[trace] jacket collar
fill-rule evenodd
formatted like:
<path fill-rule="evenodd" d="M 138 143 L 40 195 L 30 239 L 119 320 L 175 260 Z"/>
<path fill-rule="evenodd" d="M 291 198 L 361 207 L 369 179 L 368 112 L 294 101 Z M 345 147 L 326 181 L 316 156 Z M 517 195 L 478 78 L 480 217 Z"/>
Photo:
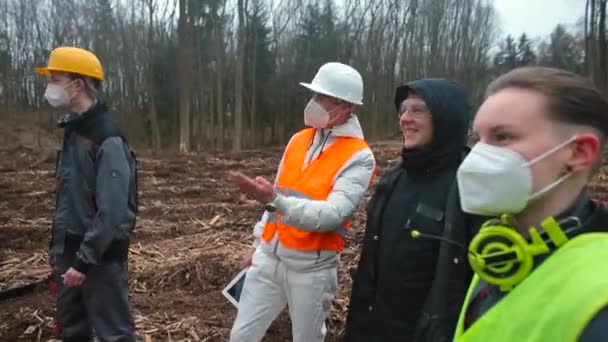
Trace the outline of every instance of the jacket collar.
<path fill-rule="evenodd" d="M 344 124 L 334 127 L 330 129 L 324 129 L 320 130 L 323 137 L 329 132 L 334 137 L 351 137 L 360 139 L 364 139 L 363 131 L 359 121 L 355 114 L 351 114 L 348 120 Z"/>
<path fill-rule="evenodd" d="M 85 112 L 81 114 L 72 112 L 68 112 L 61 115 L 57 123 L 59 127 L 63 128 L 69 125 L 85 125 L 90 122 L 95 120 L 98 116 L 103 114 L 107 111 L 107 107 L 105 103 L 100 101 L 95 100 L 90 108 Z"/>

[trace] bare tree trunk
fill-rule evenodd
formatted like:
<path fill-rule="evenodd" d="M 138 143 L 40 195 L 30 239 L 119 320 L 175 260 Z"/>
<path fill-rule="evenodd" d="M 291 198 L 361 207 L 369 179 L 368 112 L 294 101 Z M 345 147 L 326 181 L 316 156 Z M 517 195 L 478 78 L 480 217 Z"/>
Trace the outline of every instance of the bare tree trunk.
<path fill-rule="evenodd" d="M 589 24 L 589 15 L 590 1 L 586 0 L 585 6 L 584 29 L 585 48 L 584 61 L 584 70 L 586 75 L 589 75 L 591 70 L 590 63 L 590 58 L 589 56 L 591 48 L 590 47 L 591 43 L 591 39 L 592 33 L 590 35 Z"/>
<path fill-rule="evenodd" d="M 179 149 L 180 153 L 188 153 L 190 149 L 190 75 L 192 63 L 192 46 L 191 31 L 187 14 L 187 0 L 179 0 L 179 7 L 178 39 L 179 59 L 178 67 L 179 81 L 179 114 L 180 122 Z"/>
<path fill-rule="evenodd" d="M 467 42 L 469 42 L 469 36 L 470 24 L 472 13 L 472 0 L 466 0 L 465 11 L 463 14 L 465 16 L 464 21 L 461 25 L 461 42 L 458 48 L 459 51 L 456 62 L 456 70 L 459 70 L 463 80 L 467 85 L 471 86 L 470 80 L 473 76 L 469 70 L 467 70 L 467 61 L 471 61 L 469 57 L 473 53 L 470 48 L 467 48 Z"/>
<path fill-rule="evenodd" d="M 237 152 L 242 149 L 243 123 L 243 90 L 245 47 L 245 43 L 244 0 L 238 0 L 237 4 L 238 8 L 238 16 L 239 20 L 238 31 L 238 35 L 235 80 L 235 91 L 234 122 L 233 151 Z"/>
<path fill-rule="evenodd" d="M 197 148 L 198 152 L 210 147 L 211 136 L 211 132 L 209 128 L 209 122 L 208 118 L 213 115 L 212 112 L 207 112 L 209 105 L 209 99 L 214 97 L 212 93 L 213 87 L 212 83 L 206 78 L 207 71 L 205 68 L 205 63 L 204 58 L 199 58 L 198 75 L 198 80 L 199 84 L 196 88 L 198 91 L 196 103 L 196 111 L 198 120 L 197 125 L 198 133 Z"/>
<path fill-rule="evenodd" d="M 224 138 L 225 134 L 224 129 L 224 100 L 223 89 L 224 85 L 223 80 L 223 60 L 222 49 L 223 47 L 219 39 L 223 39 L 223 35 L 219 32 L 218 43 L 218 48 L 215 50 L 219 57 L 217 61 L 216 86 L 216 98 L 217 120 L 216 145 L 218 149 L 223 150 L 224 148 Z"/>
<path fill-rule="evenodd" d="M 589 55 L 589 67 L 590 72 L 589 75 L 592 80 L 597 81 L 597 58 L 596 53 L 597 49 L 596 32 L 596 16 L 595 11 L 596 9 L 595 0 L 591 0 L 590 3 L 591 12 L 590 13 L 590 24 L 591 40 Z"/>
<path fill-rule="evenodd" d="M 211 148 L 215 150 L 216 148 L 216 136 L 215 111 L 216 98 L 215 89 L 215 81 L 214 77 L 218 77 L 215 73 L 211 75 L 210 84 L 210 90 L 208 108 L 208 116 L 207 135 L 209 138 L 209 143 Z"/>
<path fill-rule="evenodd" d="M 257 130 L 262 128 L 257 125 L 256 116 L 256 106 L 257 98 L 256 93 L 257 91 L 256 86 L 257 82 L 256 78 L 257 54 L 257 32 L 254 28 L 253 35 L 252 61 L 251 66 L 252 70 L 251 93 L 250 123 L 250 146 L 254 149 L 257 145 Z"/>
<path fill-rule="evenodd" d="M 224 81 L 224 43 L 223 24 L 222 20 L 224 16 L 225 8 L 225 0 L 222 3 L 222 10 L 220 18 L 216 18 L 215 56 L 216 60 L 216 110 L 217 119 L 216 142 L 215 144 L 218 149 L 223 150 L 224 148 L 224 139 L 225 135 L 224 128 Z"/>
<path fill-rule="evenodd" d="M 148 0 L 149 17 L 148 40 L 148 69 L 147 73 L 148 83 L 149 105 L 149 116 L 152 139 L 152 143 L 154 151 L 159 151 L 161 148 L 161 138 L 158 120 L 156 101 L 156 89 L 154 75 L 154 22 L 155 0 Z"/>
<path fill-rule="evenodd" d="M 451 43 L 450 41 L 451 48 L 448 53 L 449 57 L 447 59 L 447 72 L 452 75 L 455 73 L 456 69 L 457 59 L 459 47 L 457 34 L 459 26 L 462 27 L 463 25 L 459 23 L 460 15 L 460 6 L 463 0 L 455 2 L 456 6 L 454 10 L 453 22 L 449 24 L 451 24 Z"/>
<path fill-rule="evenodd" d="M 599 68 L 600 80 L 599 84 L 602 89 L 606 90 L 607 85 L 608 69 L 606 57 L 607 57 L 606 26 L 606 0 L 600 0 L 600 9 L 599 26 L 598 28 L 599 32 L 598 36 L 599 50 Z"/>
<path fill-rule="evenodd" d="M 4 38 L 3 42 L 6 54 L 0 57 L 0 72 L 2 72 L 2 83 L 0 83 L 0 87 L 2 88 L 2 94 L 0 94 L 3 99 L 6 112 L 9 112 L 9 109 L 13 100 L 12 95 L 11 83 L 13 70 L 12 66 L 11 51 L 11 40 L 9 36 L 9 14 L 8 1 L 3 1 L 4 5 L 0 12 L 3 19 L 4 37 L 0 37 L 0 39 Z"/>

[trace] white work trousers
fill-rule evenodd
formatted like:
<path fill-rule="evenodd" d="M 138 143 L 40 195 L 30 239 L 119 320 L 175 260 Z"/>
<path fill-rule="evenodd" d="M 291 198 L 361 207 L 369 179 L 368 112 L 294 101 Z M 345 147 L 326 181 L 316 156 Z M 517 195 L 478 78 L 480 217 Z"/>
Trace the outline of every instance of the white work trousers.
<path fill-rule="evenodd" d="M 287 304 L 292 324 L 292 342 L 323 342 L 327 331 L 325 324 L 337 286 L 337 269 L 334 267 L 327 269 L 309 272 L 298 272 L 286 268 L 284 264 L 258 247 L 253 257 L 252 265 L 247 273 L 241 294 L 238 312 L 231 333 L 230 342 L 256 342 L 261 341 L 270 325 Z"/>

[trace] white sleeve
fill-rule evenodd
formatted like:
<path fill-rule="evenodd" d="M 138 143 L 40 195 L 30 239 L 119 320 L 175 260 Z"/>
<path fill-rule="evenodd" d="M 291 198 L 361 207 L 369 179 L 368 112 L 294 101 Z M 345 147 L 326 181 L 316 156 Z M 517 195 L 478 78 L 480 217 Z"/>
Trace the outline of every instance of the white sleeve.
<path fill-rule="evenodd" d="M 369 148 L 365 148 L 352 156 L 337 174 L 331 192 L 326 200 L 315 200 L 284 196 L 279 194 L 274 203 L 283 223 L 308 231 L 334 231 L 342 227 L 342 223 L 354 213 L 369 185 L 375 166 L 375 160 L 372 152 Z"/>
<path fill-rule="evenodd" d="M 261 218 L 254 226 L 253 234 L 254 236 L 254 240 L 253 245 L 256 249 L 259 245 L 261 240 L 261 236 L 264 228 L 268 219 L 268 212 L 265 210 Z M 285 149 L 282 156 L 278 166 L 277 171 L 274 182 L 275 188 L 277 183 L 277 182 L 282 165 L 284 161 L 285 155 L 285 151 L 287 151 L 287 148 L 293 139 L 293 135 Z"/>

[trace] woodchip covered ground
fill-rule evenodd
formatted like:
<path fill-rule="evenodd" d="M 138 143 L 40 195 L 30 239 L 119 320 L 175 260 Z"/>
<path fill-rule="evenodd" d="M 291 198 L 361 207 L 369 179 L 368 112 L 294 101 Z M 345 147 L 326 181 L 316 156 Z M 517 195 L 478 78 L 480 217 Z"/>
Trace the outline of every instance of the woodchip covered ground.
<path fill-rule="evenodd" d="M 282 149 L 272 149 L 234 154 L 196 154 L 184 156 L 168 155 L 159 156 L 143 155 L 139 157 L 140 200 L 141 212 L 132 241 L 129 264 L 130 282 L 130 299 L 133 306 L 138 335 L 145 341 L 226 341 L 236 311 L 219 292 L 238 270 L 238 263 L 252 243 L 252 226 L 261 214 L 261 206 L 242 195 L 224 181 L 223 175 L 226 170 L 241 170 L 250 175 L 273 178 Z M 45 278 L 49 272 L 46 253 L 50 235 L 51 216 L 54 206 L 54 156 L 51 152 L 45 154 L 19 144 L 1 144 L 0 149 L 0 291 Z M 0 341 L 47 341 L 56 338 L 53 331 L 54 301 L 46 292 L 0 304 Z M 354 219 L 354 229 L 348 240 L 340 268 L 340 288 L 331 313 L 329 341 L 337 341 L 343 329 L 351 283 L 350 272 L 356 265 L 364 224 L 363 203 Z M 389 163 L 399 157 L 399 142 L 373 144 L 381 175 Z M 268 331 L 265 341 L 290 341 L 290 327 L 288 317 L 284 312 Z M 594 186 L 596 197 L 604 198 L 606 174 L 602 172 Z"/>

